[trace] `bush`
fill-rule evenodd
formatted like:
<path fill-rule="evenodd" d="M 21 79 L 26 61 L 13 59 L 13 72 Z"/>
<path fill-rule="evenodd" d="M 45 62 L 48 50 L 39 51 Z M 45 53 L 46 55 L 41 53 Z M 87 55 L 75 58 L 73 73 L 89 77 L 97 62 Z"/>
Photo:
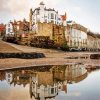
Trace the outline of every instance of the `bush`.
<path fill-rule="evenodd" d="M 68 47 L 67 43 L 65 43 L 61 46 L 61 50 L 65 51 L 69 51 L 69 47 Z"/>

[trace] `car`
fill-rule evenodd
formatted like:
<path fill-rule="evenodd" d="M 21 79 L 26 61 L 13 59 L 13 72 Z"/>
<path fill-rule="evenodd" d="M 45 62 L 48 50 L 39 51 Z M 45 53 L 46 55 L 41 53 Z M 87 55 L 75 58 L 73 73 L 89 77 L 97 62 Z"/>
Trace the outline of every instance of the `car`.
<path fill-rule="evenodd" d="M 81 49 L 75 48 L 71 48 L 70 51 L 72 52 L 76 52 L 81 51 Z"/>

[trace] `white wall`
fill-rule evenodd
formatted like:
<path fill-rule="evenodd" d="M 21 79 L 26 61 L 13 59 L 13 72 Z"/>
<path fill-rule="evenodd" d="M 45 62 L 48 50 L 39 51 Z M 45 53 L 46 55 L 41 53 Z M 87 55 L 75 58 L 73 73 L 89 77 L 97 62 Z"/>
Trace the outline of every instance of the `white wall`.
<path fill-rule="evenodd" d="M 6 35 L 9 35 L 14 34 L 13 27 L 10 21 L 7 25 L 6 23 Z"/>

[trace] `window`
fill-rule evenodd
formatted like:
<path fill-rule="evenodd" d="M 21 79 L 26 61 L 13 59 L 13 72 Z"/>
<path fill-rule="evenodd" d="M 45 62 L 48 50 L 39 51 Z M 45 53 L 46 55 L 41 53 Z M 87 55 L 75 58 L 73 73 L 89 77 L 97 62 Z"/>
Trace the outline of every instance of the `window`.
<path fill-rule="evenodd" d="M 51 13 L 51 19 L 54 19 L 54 15 L 55 14 Z"/>
<path fill-rule="evenodd" d="M 48 15 L 48 20 L 49 18 L 49 13 Z"/>
<path fill-rule="evenodd" d="M 61 20 L 59 17 L 58 20 Z"/>
<path fill-rule="evenodd" d="M 8 28 L 8 32 L 10 32 L 10 28 Z"/>
<path fill-rule="evenodd" d="M 9 73 L 8 75 L 9 79 L 11 77 Z"/>
<path fill-rule="evenodd" d="M 43 16 L 46 18 L 47 18 L 47 16 Z"/>
<path fill-rule="evenodd" d="M 10 27 L 10 24 L 8 24 L 8 27 Z"/>
<path fill-rule="evenodd" d="M 10 79 L 8 79 L 8 82 L 10 82 Z"/>
<path fill-rule="evenodd" d="M 54 88 L 51 88 L 51 94 L 54 94 Z"/>
<path fill-rule="evenodd" d="M 55 94 L 57 92 L 57 88 L 55 88 Z"/>

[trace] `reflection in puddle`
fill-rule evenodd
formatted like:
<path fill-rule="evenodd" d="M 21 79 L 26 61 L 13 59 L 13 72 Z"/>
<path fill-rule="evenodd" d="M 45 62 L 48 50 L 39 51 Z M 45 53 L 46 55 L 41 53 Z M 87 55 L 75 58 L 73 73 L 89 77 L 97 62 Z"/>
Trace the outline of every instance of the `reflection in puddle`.
<path fill-rule="evenodd" d="M 33 95 L 36 99 L 41 100 L 45 100 L 47 98 L 52 98 L 56 96 L 60 91 L 65 91 L 66 94 L 67 92 L 67 83 L 75 83 L 80 81 L 84 79 L 85 77 L 86 79 L 87 73 L 87 72 L 85 68 L 81 65 L 82 66 L 78 65 L 70 65 L 66 66 L 53 66 L 50 70 L 49 72 L 37 72 L 32 75 L 31 76 L 30 81 L 31 79 L 30 90 L 31 98 Z"/>
<path fill-rule="evenodd" d="M 11 86 L 9 87 L 15 88 L 13 87 L 19 86 L 24 88 L 25 87 L 28 85 L 28 89 L 30 96 L 27 100 L 34 98 L 38 100 L 46 100 L 48 98 L 53 98 L 58 95 L 59 92 L 61 91 L 65 91 L 66 94 L 67 92 L 67 84 L 69 84 L 76 83 L 81 81 L 87 77 L 87 71 L 84 67 L 84 65 L 65 65 L 63 66 L 45 66 L 30 68 L 8 70 L 4 71 L 0 71 L 0 80 L 1 80 L 0 84 L 6 80 L 7 84 Z M 10 88 L 9 91 L 12 91 Z M 3 91 L 1 90 L 0 90 L 1 93 Z M 19 92 L 21 91 L 17 90 L 15 91 L 19 91 Z M 5 95 L 4 93 L 3 95 Z M 2 96 L 1 94 L 0 96 Z M 9 99 L 11 100 L 11 98 Z M 14 97 L 14 94 L 13 95 Z"/>

